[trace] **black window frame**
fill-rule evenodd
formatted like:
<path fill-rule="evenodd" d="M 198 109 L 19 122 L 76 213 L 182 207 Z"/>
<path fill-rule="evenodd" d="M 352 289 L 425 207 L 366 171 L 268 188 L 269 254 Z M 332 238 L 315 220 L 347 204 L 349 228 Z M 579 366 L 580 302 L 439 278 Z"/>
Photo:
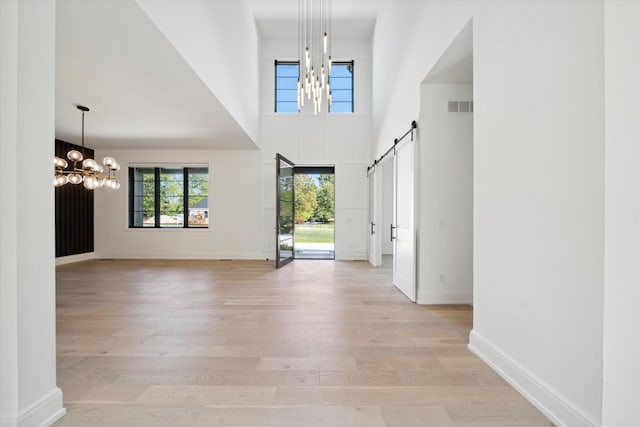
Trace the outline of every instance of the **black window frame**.
<path fill-rule="evenodd" d="M 332 68 L 337 65 L 342 65 L 351 66 L 351 102 L 350 100 L 351 106 L 351 111 L 331 111 L 331 108 L 336 101 L 332 101 L 332 105 L 329 107 L 328 105 L 328 112 L 336 114 L 346 114 L 355 112 L 355 106 L 354 99 L 355 85 L 354 87 L 355 77 L 354 79 L 355 71 L 354 60 L 349 61 L 332 61 Z M 333 95 L 334 90 L 332 84 L 331 90 Z"/>
<path fill-rule="evenodd" d="M 289 90 L 287 89 L 278 89 L 278 65 L 296 65 L 298 68 L 298 76 L 299 74 L 299 61 L 289 61 L 275 60 L 274 63 L 274 112 L 283 114 L 300 113 L 298 106 L 297 99 L 295 102 L 289 101 L 281 101 L 279 102 L 295 103 L 296 107 L 296 111 L 278 111 L 278 92 L 284 90 Z M 296 92 L 298 80 L 296 77 Z"/>
<path fill-rule="evenodd" d="M 341 65 L 351 66 L 351 98 L 350 102 L 351 106 L 351 111 L 332 111 L 332 106 L 327 105 L 327 113 L 342 114 L 355 113 L 355 101 L 354 97 L 355 89 L 355 63 L 354 59 L 349 61 L 332 61 L 332 66 Z M 286 90 L 284 89 L 278 89 L 278 65 L 294 65 L 298 66 L 298 71 L 300 66 L 299 61 L 274 60 L 274 112 L 277 113 L 285 113 L 283 114 L 299 112 L 296 100 L 296 111 L 278 111 L 278 96 L 279 90 Z M 288 102 L 293 103 L 292 101 L 279 101 L 282 102 Z M 297 88 L 297 79 L 296 81 L 296 90 Z"/>
<path fill-rule="evenodd" d="M 209 221 L 211 215 L 207 215 L 207 225 L 189 226 L 189 175 L 193 173 L 192 170 L 197 170 L 206 169 L 208 179 L 209 170 L 208 166 L 175 167 L 176 170 L 182 169 L 183 183 L 183 191 L 182 195 L 183 199 L 183 217 L 182 226 L 161 226 L 161 194 L 160 190 L 161 170 L 167 168 L 159 166 L 130 166 L 128 169 L 128 182 L 129 186 L 128 203 L 128 228 L 133 229 L 208 229 L 210 224 Z M 153 170 L 154 176 L 154 226 L 135 225 L 135 170 L 138 169 L 148 169 Z M 210 210 L 209 201 L 209 193 L 207 190 L 207 209 Z"/>

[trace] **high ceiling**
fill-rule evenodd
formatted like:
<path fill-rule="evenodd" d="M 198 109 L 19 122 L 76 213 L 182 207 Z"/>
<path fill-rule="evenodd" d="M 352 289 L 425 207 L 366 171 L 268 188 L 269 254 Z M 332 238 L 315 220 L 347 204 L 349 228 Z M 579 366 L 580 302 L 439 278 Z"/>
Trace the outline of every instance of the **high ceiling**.
<path fill-rule="evenodd" d="M 390 0 L 332 0 L 331 5 L 333 36 L 337 38 L 370 38 L 373 33 L 376 18 L 379 11 Z M 256 20 L 257 26 L 262 37 L 274 39 L 297 38 L 298 0 L 249 0 L 248 2 Z"/>
<path fill-rule="evenodd" d="M 256 145 L 189 65 L 135 1 L 81 0 L 57 1 L 56 60 L 56 138 L 80 144 L 81 116 L 75 105 L 85 105 L 91 109 L 85 120 L 85 143 L 90 148 L 117 148 L 138 149 L 161 148 L 208 149 L 255 149 Z M 248 4 L 261 37 L 276 39 L 297 37 L 298 0 L 248 0 Z M 386 1 L 334 0 L 332 6 L 334 38 L 371 38 L 377 13 Z"/>
<path fill-rule="evenodd" d="M 56 78 L 56 137 L 74 143 L 80 143 L 81 115 L 74 105 L 81 104 L 91 108 L 85 119 L 85 143 L 92 148 L 212 148 L 247 149 L 256 148 L 246 134 L 136 3 L 128 1 L 61 1 L 57 3 Z"/>

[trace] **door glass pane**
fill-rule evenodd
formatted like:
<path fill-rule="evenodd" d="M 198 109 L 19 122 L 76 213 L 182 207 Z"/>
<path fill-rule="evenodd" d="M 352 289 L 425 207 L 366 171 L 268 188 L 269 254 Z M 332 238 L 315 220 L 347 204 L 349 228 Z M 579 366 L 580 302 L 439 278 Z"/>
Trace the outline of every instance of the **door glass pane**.
<path fill-rule="evenodd" d="M 294 241 L 293 237 L 294 229 L 294 185 L 293 164 L 278 154 L 276 159 L 277 163 L 277 222 L 276 226 L 277 236 L 277 266 L 279 267 L 287 263 L 293 259 L 294 255 Z"/>

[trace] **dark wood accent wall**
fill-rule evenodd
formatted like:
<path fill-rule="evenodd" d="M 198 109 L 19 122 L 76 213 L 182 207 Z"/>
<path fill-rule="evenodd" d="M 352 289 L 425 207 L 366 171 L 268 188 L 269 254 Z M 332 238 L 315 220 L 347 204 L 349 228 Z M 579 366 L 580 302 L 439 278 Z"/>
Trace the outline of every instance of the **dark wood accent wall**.
<path fill-rule="evenodd" d="M 94 251 L 94 190 L 85 190 L 82 184 L 75 185 L 67 184 L 63 186 L 55 188 L 55 225 L 56 247 L 56 257 L 80 254 Z M 55 139 L 55 155 L 67 160 L 66 155 L 68 151 L 74 149 L 82 152 L 82 147 L 60 140 Z M 94 150 L 85 148 L 85 156 L 94 158 Z"/>

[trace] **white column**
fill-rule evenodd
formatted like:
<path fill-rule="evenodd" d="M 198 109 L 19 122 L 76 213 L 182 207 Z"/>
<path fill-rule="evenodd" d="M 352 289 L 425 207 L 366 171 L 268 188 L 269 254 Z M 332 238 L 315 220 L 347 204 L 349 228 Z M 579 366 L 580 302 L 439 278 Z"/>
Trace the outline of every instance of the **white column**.
<path fill-rule="evenodd" d="M 0 266 L 0 426 L 35 426 L 50 425 L 64 415 L 61 390 L 56 386 L 54 204 L 51 158 L 54 150 L 55 121 L 55 2 L 1 0 L 0 8 Z"/>
<path fill-rule="evenodd" d="M 640 2 L 608 1 L 605 5 L 605 129 L 605 273 L 604 306 L 603 373 L 603 426 L 640 426 L 640 407 L 637 402 L 640 391 L 640 316 L 637 305 L 640 300 L 640 271 L 638 267 L 638 256 L 640 252 L 640 171 L 637 166 L 640 155 L 640 129 L 638 125 L 640 106 L 637 100 L 640 95 L 640 58 L 637 47 L 640 31 L 637 23 L 640 18 Z"/>

